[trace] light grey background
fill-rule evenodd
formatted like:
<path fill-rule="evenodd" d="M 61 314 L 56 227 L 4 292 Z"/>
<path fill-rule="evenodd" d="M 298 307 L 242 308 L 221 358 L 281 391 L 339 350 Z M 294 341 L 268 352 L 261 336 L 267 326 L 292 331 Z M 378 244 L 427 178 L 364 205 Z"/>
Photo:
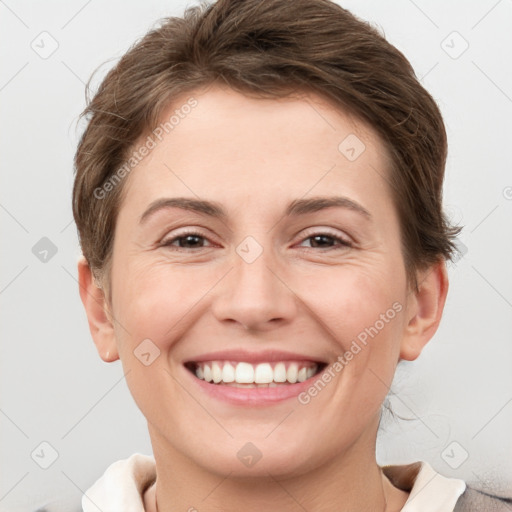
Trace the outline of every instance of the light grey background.
<path fill-rule="evenodd" d="M 1 156 L 0 219 L 2 228 L 0 293 L 2 343 L 0 357 L 1 400 L 0 409 L 0 511 L 30 511 L 57 497 L 76 501 L 112 462 L 137 452 L 152 453 L 144 419 L 134 404 L 125 383 L 120 362 L 108 365 L 100 360 L 92 341 L 78 292 L 76 264 L 79 248 L 71 211 L 72 161 L 78 137 L 75 122 L 84 105 L 84 84 L 95 68 L 106 61 L 95 81 L 160 17 L 181 14 L 188 1 L 37 1 L 0 0 L 0 60 Z M 381 28 L 388 39 L 407 55 L 425 86 L 438 101 L 446 121 L 450 146 L 445 189 L 445 206 L 455 222 L 466 226 L 460 238 L 464 255 L 450 270 L 450 291 L 441 327 L 418 361 L 406 363 L 395 376 L 392 409 L 415 420 L 394 422 L 386 417 L 378 441 L 378 463 L 387 464 L 426 460 L 444 475 L 463 478 L 473 486 L 502 495 L 512 495 L 512 133 L 510 122 L 512 115 L 512 0 L 453 1 L 401 0 L 352 0 L 339 3 Z M 43 263 L 32 251 L 43 236 L 51 240 L 58 252 Z M 46 471 L 39 466 L 52 461 L 52 448 L 59 456 Z M 43 53 L 52 50 L 53 38 L 59 46 L 51 56 Z"/>

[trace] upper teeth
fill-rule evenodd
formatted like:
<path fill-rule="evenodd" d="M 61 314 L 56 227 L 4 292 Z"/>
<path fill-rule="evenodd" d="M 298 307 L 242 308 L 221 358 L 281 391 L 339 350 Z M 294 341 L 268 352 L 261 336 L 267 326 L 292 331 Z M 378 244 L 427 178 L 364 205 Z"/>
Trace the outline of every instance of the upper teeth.
<path fill-rule="evenodd" d="M 310 362 L 294 362 L 260 363 L 256 365 L 245 362 L 231 362 L 214 361 L 210 362 L 198 362 L 195 371 L 197 377 L 208 382 L 222 383 L 260 384 L 273 383 L 291 383 L 302 382 L 311 377 L 317 372 L 317 364 Z"/>

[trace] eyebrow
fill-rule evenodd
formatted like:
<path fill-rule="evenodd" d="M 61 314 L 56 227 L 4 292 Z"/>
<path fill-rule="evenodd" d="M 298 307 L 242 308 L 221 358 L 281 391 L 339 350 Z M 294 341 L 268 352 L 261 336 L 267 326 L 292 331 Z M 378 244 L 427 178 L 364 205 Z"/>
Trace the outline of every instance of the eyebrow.
<path fill-rule="evenodd" d="M 143 224 L 153 215 L 158 211 L 173 208 L 178 208 L 192 211 L 216 218 L 225 220 L 229 216 L 219 202 L 180 197 L 175 198 L 161 198 L 153 201 L 140 217 L 139 224 Z M 370 221 L 373 217 L 368 210 L 358 203 L 344 196 L 327 196 L 325 197 L 316 197 L 305 199 L 296 199 L 289 203 L 285 212 L 285 216 L 297 216 L 320 211 L 329 208 L 336 207 L 348 209 L 358 213 Z"/>

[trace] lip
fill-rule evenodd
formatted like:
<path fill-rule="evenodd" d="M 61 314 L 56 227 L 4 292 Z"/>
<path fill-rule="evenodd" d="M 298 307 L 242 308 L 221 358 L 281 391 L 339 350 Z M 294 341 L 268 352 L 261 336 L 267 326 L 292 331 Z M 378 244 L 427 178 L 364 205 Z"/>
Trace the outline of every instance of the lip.
<path fill-rule="evenodd" d="M 310 356 L 302 354 L 283 351 L 271 350 L 266 350 L 257 352 L 253 352 L 239 349 L 240 350 L 227 350 L 210 352 L 193 357 L 183 361 L 183 365 L 199 362 L 203 362 L 221 360 L 229 361 L 246 362 L 254 364 L 266 362 L 293 361 L 311 361 L 322 364 L 326 364 L 326 361 L 318 359 L 314 356 Z"/>
<path fill-rule="evenodd" d="M 318 378 L 318 374 L 300 383 L 284 385 L 272 388 L 250 388 L 246 389 L 214 384 L 199 379 L 187 370 L 187 372 L 202 392 L 213 398 L 235 405 L 247 406 L 270 405 L 290 399 L 295 398 L 307 389 L 315 378 Z"/>
<path fill-rule="evenodd" d="M 249 352 L 240 350 L 230 350 L 207 353 L 183 362 L 184 370 L 198 390 L 210 397 L 231 405 L 242 406 L 267 406 L 295 398 L 303 392 L 315 381 L 319 378 L 327 366 L 327 363 L 312 357 L 294 353 L 278 351 Z M 305 381 L 269 388 L 240 388 L 210 383 L 196 377 L 190 367 L 191 363 L 216 360 L 223 360 L 240 361 L 252 363 L 283 361 L 291 360 L 296 361 L 313 361 L 320 364 L 320 371 Z"/>

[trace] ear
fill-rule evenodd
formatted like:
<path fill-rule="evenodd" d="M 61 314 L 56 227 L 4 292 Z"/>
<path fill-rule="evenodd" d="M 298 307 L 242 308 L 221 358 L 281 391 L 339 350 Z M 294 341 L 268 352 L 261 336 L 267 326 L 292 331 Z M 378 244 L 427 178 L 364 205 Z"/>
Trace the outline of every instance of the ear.
<path fill-rule="evenodd" d="M 106 362 L 111 362 L 119 359 L 114 328 L 110 311 L 103 290 L 96 285 L 93 278 L 92 272 L 88 263 L 84 256 L 81 256 L 78 261 L 78 269 L 79 293 L 87 315 L 90 331 L 100 357 Z"/>
<path fill-rule="evenodd" d="M 418 291 L 414 290 L 410 291 L 407 302 L 406 318 L 406 324 L 400 350 L 400 358 L 411 361 L 417 359 L 424 347 L 437 331 L 442 315 L 449 286 L 445 260 L 442 259 L 427 269 L 418 273 Z"/>

